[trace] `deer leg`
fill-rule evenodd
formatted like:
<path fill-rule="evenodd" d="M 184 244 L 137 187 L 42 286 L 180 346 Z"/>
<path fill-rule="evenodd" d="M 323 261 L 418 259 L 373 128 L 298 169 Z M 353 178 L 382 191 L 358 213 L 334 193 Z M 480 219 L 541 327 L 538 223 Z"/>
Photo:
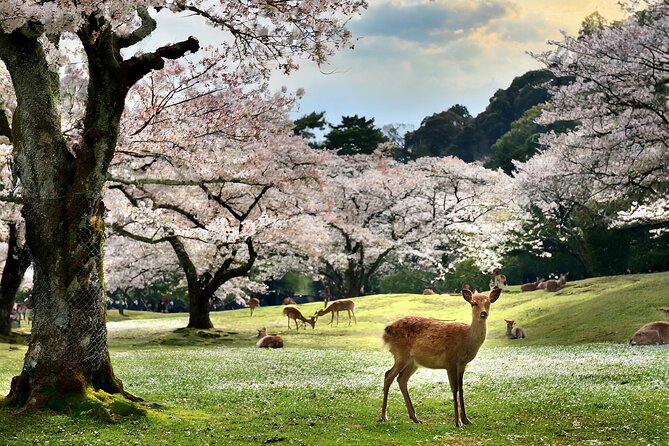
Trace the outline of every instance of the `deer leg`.
<path fill-rule="evenodd" d="M 339 320 L 339 311 L 337 311 L 336 314 L 336 326 L 338 326 Z"/>
<path fill-rule="evenodd" d="M 347 312 L 349 319 L 349 327 L 351 324 L 351 311 L 349 310 L 347 310 Z"/>
<path fill-rule="evenodd" d="M 405 405 L 407 409 L 410 419 L 416 423 L 422 423 L 422 420 L 416 417 L 415 409 L 414 408 L 410 397 L 408 391 L 407 383 L 410 378 L 417 369 L 419 367 L 412 360 L 407 367 L 399 373 L 397 380 L 399 387 L 404 398 Z"/>
<path fill-rule="evenodd" d="M 471 424 L 471 422 L 468 418 L 466 414 L 464 399 L 463 392 L 463 378 L 465 367 L 463 367 L 458 369 L 458 388 L 460 407 L 460 417 L 463 424 Z"/>
<path fill-rule="evenodd" d="M 460 419 L 458 401 L 458 393 L 459 385 L 458 380 L 459 376 L 457 371 L 457 367 L 447 369 L 450 388 L 451 388 L 453 397 L 454 405 L 454 419 L 456 427 L 461 427 L 461 423 Z"/>
<path fill-rule="evenodd" d="M 332 312 L 331 315 L 331 320 L 329 324 L 330 325 L 332 325 L 334 321 L 335 313 L 336 312 Z"/>
<path fill-rule="evenodd" d="M 351 310 L 351 312 L 353 316 L 354 323 L 357 325 L 357 320 L 355 316 L 354 310 Z"/>
<path fill-rule="evenodd" d="M 387 413 L 387 409 L 388 395 L 389 389 L 393 381 L 399 374 L 403 370 L 409 365 L 410 359 L 400 360 L 397 358 L 395 358 L 395 362 L 393 366 L 385 373 L 383 391 L 383 395 L 381 415 L 378 421 L 383 422 L 388 421 Z"/>

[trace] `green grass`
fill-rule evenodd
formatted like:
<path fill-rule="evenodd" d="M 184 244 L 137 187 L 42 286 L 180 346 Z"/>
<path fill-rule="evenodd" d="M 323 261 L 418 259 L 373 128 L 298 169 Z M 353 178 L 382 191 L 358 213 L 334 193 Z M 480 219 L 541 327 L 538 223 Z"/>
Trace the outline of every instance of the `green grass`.
<path fill-rule="evenodd" d="M 251 318 L 247 309 L 212 314 L 217 330 L 174 330 L 185 325 L 186 315 L 127 312 L 126 317 L 110 313 L 110 345 L 115 370 L 129 391 L 161 406 L 150 410 L 148 417 L 134 416 L 115 424 L 85 417 L 78 418 L 51 413 L 15 415 L 0 409 L 0 445 L 54 444 L 227 445 L 416 445 L 600 445 L 669 445 L 667 422 L 669 415 L 669 347 L 629 347 L 625 342 L 640 325 L 663 317 L 654 307 L 669 305 L 669 273 L 658 274 L 592 279 L 571 283 L 558 293 L 520 293 L 512 286 L 492 307 L 487 340 L 465 375 L 465 394 L 472 425 L 457 430 L 452 423 L 452 402 L 445 371 L 420 369 L 409 383 L 416 410 L 425 423 L 417 426 L 408 419 L 399 390 L 394 385 L 390 393 L 389 423 L 376 423 L 380 409 L 382 376 L 392 363 L 392 356 L 385 351 L 379 338 L 384 326 L 402 315 L 417 314 L 445 320 L 470 321 L 470 307 L 458 296 L 384 295 L 356 299 L 358 323 L 349 327 L 346 315 L 337 327 L 328 327 L 329 316 L 320 320 L 314 329 L 288 331 L 280 307 L 259 307 Z M 25 345 L 0 343 L 0 393 L 7 394 L 12 377 L 20 371 Z M 256 329 L 263 327 L 284 337 L 287 348 L 280 350 L 254 349 Z M 528 331 L 528 339 L 511 341 L 504 338 L 504 318 L 513 318 Z M 322 304 L 300 305 L 303 314 L 312 315 Z"/>

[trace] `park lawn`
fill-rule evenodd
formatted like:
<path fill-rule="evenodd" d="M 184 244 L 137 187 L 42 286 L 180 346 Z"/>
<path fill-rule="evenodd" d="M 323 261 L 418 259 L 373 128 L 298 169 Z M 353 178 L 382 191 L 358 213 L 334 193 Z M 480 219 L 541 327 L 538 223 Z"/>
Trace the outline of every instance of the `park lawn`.
<path fill-rule="evenodd" d="M 81 444 L 202 445 L 206 444 L 385 445 L 466 445 L 669 444 L 669 396 L 665 390 L 669 377 L 669 347 L 632 347 L 625 343 L 634 330 L 649 321 L 662 319 L 655 307 L 669 305 L 666 294 L 669 273 L 592 279 L 572 283 L 557 293 L 520 293 L 512 286 L 491 309 L 488 339 L 465 375 L 465 399 L 473 424 L 457 430 L 451 420 L 453 408 L 445 371 L 420 369 L 408 383 L 418 415 L 426 422 L 418 426 L 408 419 L 399 390 L 394 385 L 390 393 L 389 423 L 378 423 L 383 373 L 392 365 L 392 356 L 385 351 L 379 338 L 385 325 L 403 314 L 417 314 L 445 320 L 470 321 L 470 307 L 458 296 L 385 295 L 356 298 L 358 323 L 349 327 L 345 314 L 337 327 L 328 327 L 329 315 L 319 320 L 315 330 L 288 331 L 280 307 L 259 307 L 251 319 L 248 309 L 211 314 L 217 330 L 175 330 L 186 325 L 187 315 L 127 312 L 125 317 L 110 313 L 109 336 L 114 367 L 129 391 L 151 403 L 147 416 L 135 416 L 113 423 L 95 418 L 50 414 L 15 414 L 0 409 L 0 445 L 49 444 Z M 7 394 L 12 377 L 20 371 L 25 345 L 0 343 L 0 393 Z M 283 335 L 287 346 L 281 350 L 253 349 L 257 328 Z M 528 332 L 529 339 L 512 341 L 504 339 L 504 318 L 516 319 Z M 323 305 L 316 303 L 299 306 L 309 316 Z"/>

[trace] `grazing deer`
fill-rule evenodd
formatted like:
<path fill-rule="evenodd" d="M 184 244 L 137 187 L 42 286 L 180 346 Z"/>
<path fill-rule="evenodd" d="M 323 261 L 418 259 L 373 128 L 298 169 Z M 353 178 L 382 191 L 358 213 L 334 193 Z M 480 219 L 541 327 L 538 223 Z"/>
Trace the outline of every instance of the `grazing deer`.
<path fill-rule="evenodd" d="M 658 345 L 669 344 L 669 322 L 661 321 L 646 324 L 633 334 L 629 341 L 629 345 Z"/>
<path fill-rule="evenodd" d="M 316 320 L 320 317 L 328 313 L 332 313 L 331 321 L 330 321 L 329 325 L 332 325 L 335 317 L 335 312 L 337 317 L 337 325 L 338 327 L 339 311 L 347 311 L 349 319 L 349 327 L 351 324 L 351 315 L 353 316 L 353 320 L 357 325 L 357 320 L 354 313 L 355 305 L 354 301 L 348 300 L 338 300 L 331 303 L 327 308 L 317 311 L 314 316 Z"/>
<path fill-rule="evenodd" d="M 248 303 L 250 310 L 250 315 L 252 318 L 254 310 L 254 309 L 259 306 L 260 306 L 260 302 L 259 299 L 252 297 L 251 297 L 248 302 Z"/>
<path fill-rule="evenodd" d="M 302 314 L 297 308 L 291 307 L 285 307 L 283 310 L 283 315 L 287 316 L 288 324 L 288 329 L 291 329 L 290 320 L 295 320 L 296 330 L 299 331 L 299 325 L 298 320 L 302 322 L 303 327 L 306 328 L 307 323 L 311 325 L 313 330 L 314 326 L 315 328 L 316 319 L 315 317 L 305 318 Z"/>
<path fill-rule="evenodd" d="M 537 277 L 537 279 L 535 282 L 527 283 L 521 285 L 521 291 L 533 291 L 537 289 L 542 282 L 544 282 L 544 279 L 542 278 Z"/>
<path fill-rule="evenodd" d="M 472 306 L 472 321 L 470 325 L 454 322 L 443 322 L 416 316 L 407 316 L 386 327 L 383 338 L 394 358 L 394 366 L 385 373 L 382 405 L 380 421 L 387 421 L 387 404 L 389 388 L 395 377 L 402 393 L 409 416 L 415 423 L 421 423 L 416 414 L 408 392 L 407 384 L 409 379 L 419 366 L 436 369 L 446 369 L 454 401 L 454 419 L 457 427 L 471 423 L 466 414 L 463 396 L 463 377 L 466 365 L 474 359 L 486 336 L 486 323 L 489 313 L 490 305 L 498 299 L 503 290 L 494 288 L 488 295 L 473 293 L 469 290 L 462 290 L 462 297 Z"/>
<path fill-rule="evenodd" d="M 258 337 L 259 339 L 256 344 L 256 347 L 263 348 L 283 348 L 284 344 L 281 336 L 272 335 L 268 335 L 265 326 L 260 330 L 258 330 Z"/>
<path fill-rule="evenodd" d="M 514 327 L 516 321 L 510 320 L 505 320 L 507 326 L 506 337 L 510 339 L 519 339 L 526 338 L 526 333 L 524 329 L 520 327 Z"/>

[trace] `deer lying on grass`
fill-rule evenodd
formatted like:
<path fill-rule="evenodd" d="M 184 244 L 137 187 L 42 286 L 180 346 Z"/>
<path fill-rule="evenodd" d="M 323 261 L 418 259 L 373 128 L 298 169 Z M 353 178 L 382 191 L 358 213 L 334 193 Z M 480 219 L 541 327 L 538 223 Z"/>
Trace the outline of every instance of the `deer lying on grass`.
<path fill-rule="evenodd" d="M 283 348 L 284 344 L 281 336 L 272 335 L 268 335 L 265 326 L 260 330 L 258 330 L 258 337 L 259 339 L 256 344 L 256 347 L 263 348 Z"/>
<path fill-rule="evenodd" d="M 252 317 L 254 310 L 256 307 L 260 306 L 260 302 L 259 299 L 251 297 L 249 300 L 248 304 L 250 309 L 250 316 Z"/>
<path fill-rule="evenodd" d="M 283 299 L 282 302 L 283 305 L 292 305 L 290 304 L 296 305 L 296 301 L 292 298 L 291 297 L 287 297 Z"/>
<path fill-rule="evenodd" d="M 329 325 L 332 325 L 335 317 L 335 312 L 337 319 L 337 325 L 338 327 L 339 311 L 347 311 L 349 319 L 349 327 L 351 324 L 351 316 L 353 316 L 353 320 L 357 325 L 357 320 L 354 313 L 355 307 L 355 303 L 351 300 L 338 300 L 331 303 L 327 308 L 317 311 L 314 316 L 316 320 L 320 317 L 328 313 L 332 313 L 331 321 L 330 321 Z"/>
<path fill-rule="evenodd" d="M 566 278 L 569 273 L 569 272 L 560 275 L 559 279 L 555 280 L 556 279 L 553 279 L 546 281 L 546 290 L 549 291 L 556 291 L 560 288 L 565 285 L 566 281 Z"/>
<path fill-rule="evenodd" d="M 544 280 L 543 278 L 538 278 L 537 276 L 537 280 L 535 282 L 527 283 L 521 285 L 521 291 L 535 291 Z"/>
<path fill-rule="evenodd" d="M 472 306 L 472 321 L 470 325 L 454 322 L 443 322 L 416 316 L 407 316 L 386 327 L 383 338 L 394 358 L 394 366 L 385 373 L 382 405 L 380 421 L 387 421 L 387 402 L 390 385 L 396 377 L 410 418 L 416 423 L 422 422 L 416 415 L 407 387 L 408 380 L 419 366 L 436 369 L 446 369 L 454 401 L 454 419 L 457 427 L 471 423 L 466 414 L 463 396 L 463 377 L 466 365 L 474 359 L 486 336 L 486 323 L 491 303 L 495 302 L 501 294 L 502 289 L 494 289 L 488 295 L 473 293 L 469 290 L 462 290 L 462 296 Z"/>
<path fill-rule="evenodd" d="M 299 331 L 299 321 L 301 321 L 304 328 L 306 328 L 307 323 L 311 325 L 313 330 L 315 326 L 316 321 L 315 317 L 305 318 L 302 314 L 299 309 L 292 307 L 285 307 L 283 310 L 283 315 L 287 316 L 288 320 L 288 329 L 292 328 L 291 327 L 290 320 L 295 320 L 296 330 Z"/>
<path fill-rule="evenodd" d="M 520 327 L 514 327 L 516 321 L 510 320 L 505 320 L 507 326 L 506 337 L 510 339 L 519 339 L 526 338 L 526 333 L 524 329 Z"/>
<path fill-rule="evenodd" d="M 633 334 L 629 341 L 629 345 L 658 345 L 669 344 L 669 322 L 661 321 L 646 324 Z"/>

